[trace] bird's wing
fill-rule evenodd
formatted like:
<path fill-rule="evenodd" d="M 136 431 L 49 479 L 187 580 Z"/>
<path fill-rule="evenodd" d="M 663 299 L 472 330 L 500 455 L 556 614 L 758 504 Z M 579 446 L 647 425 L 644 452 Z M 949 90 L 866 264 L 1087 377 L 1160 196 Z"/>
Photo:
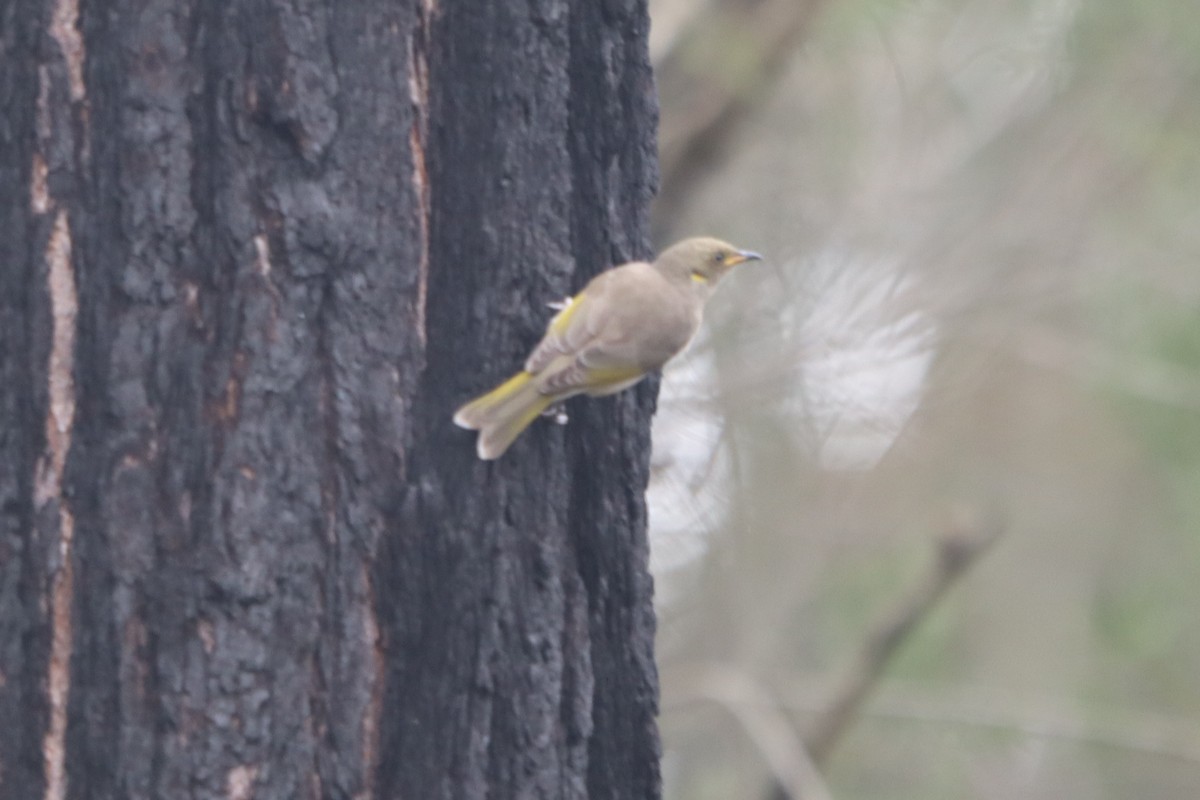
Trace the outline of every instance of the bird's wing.
<path fill-rule="evenodd" d="M 588 347 L 612 320 L 612 286 L 632 267 L 644 265 L 638 264 L 629 264 L 603 272 L 591 280 L 583 290 L 568 300 L 566 306 L 552 318 L 542 339 L 529 356 L 524 369 L 534 375 L 540 374 L 556 360 L 562 356 L 576 356 Z"/>
<path fill-rule="evenodd" d="M 639 261 L 603 273 L 595 279 L 552 320 L 545 336 L 526 363 L 526 370 L 537 377 L 540 390 L 545 393 L 567 395 L 583 391 L 593 394 L 609 392 L 637 381 L 647 372 L 660 366 L 686 344 L 698 322 L 651 265 Z M 655 325 L 646 325 L 647 319 L 655 320 Z"/>
<path fill-rule="evenodd" d="M 555 358 L 572 353 L 571 342 L 579 336 L 573 329 L 578 323 L 581 309 L 590 302 L 587 288 L 566 301 L 566 306 L 553 317 L 547 327 L 546 333 L 527 359 L 524 368 L 526 372 L 536 375 L 544 371 Z"/>

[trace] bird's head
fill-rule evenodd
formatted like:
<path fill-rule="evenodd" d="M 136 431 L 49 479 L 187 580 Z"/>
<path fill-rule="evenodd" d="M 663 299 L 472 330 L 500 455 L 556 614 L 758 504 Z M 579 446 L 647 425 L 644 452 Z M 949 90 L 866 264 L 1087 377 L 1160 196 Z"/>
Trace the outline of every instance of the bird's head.
<path fill-rule="evenodd" d="M 754 252 L 740 249 L 718 239 L 706 237 L 684 239 L 663 251 L 654 262 L 655 266 L 671 279 L 691 282 L 702 285 L 712 287 L 735 265 L 752 260 L 761 260 L 762 256 Z"/>

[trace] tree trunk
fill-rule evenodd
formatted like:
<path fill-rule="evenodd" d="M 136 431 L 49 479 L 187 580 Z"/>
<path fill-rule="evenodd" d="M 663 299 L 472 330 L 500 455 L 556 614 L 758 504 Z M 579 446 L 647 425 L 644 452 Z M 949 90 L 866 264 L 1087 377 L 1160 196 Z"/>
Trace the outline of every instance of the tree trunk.
<path fill-rule="evenodd" d="M 535 425 L 500 462 L 476 461 L 473 436 L 450 425 L 453 407 L 515 369 L 547 320 L 546 302 L 577 290 L 600 267 L 646 253 L 646 211 L 653 187 L 655 102 L 646 49 L 648 21 L 642 0 L 529 0 L 525 2 L 254 0 L 231 4 L 195 0 L 1 0 L 0 19 L 0 707 L 0 796 L 27 798 L 655 798 L 659 793 L 653 625 L 643 503 L 654 387 L 572 406 L 569 426 Z"/>

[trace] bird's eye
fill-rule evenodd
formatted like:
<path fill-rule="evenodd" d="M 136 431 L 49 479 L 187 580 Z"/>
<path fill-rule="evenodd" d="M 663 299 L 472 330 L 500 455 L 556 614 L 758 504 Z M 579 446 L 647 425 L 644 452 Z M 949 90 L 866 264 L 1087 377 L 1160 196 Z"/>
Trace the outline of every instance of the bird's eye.
<path fill-rule="evenodd" d="M 717 251 L 714 256 L 714 261 L 718 263 L 722 263 L 725 261 L 726 255 L 723 251 Z"/>

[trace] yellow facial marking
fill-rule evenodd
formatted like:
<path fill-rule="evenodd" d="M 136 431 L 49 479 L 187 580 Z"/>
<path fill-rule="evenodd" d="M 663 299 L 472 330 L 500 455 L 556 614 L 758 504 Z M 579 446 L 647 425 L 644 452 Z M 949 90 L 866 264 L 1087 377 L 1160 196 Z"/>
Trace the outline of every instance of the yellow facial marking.
<path fill-rule="evenodd" d="M 695 282 L 703 284 L 708 283 L 709 279 L 705 276 L 699 272 L 693 271 L 691 274 L 691 279 Z"/>

